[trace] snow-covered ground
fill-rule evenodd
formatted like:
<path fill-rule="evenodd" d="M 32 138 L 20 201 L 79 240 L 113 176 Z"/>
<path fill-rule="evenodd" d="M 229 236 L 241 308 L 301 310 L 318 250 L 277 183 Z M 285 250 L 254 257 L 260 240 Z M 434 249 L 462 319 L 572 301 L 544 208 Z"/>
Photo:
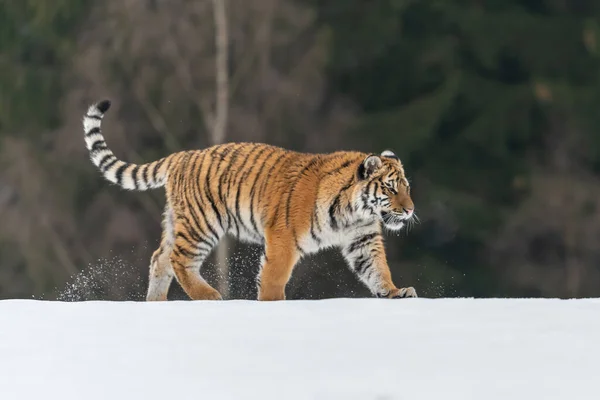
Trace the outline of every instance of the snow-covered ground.
<path fill-rule="evenodd" d="M 251 301 L 200 302 L 176 301 L 157 303 L 131 302 L 55 302 L 31 300 L 0 300 L 0 400 L 234 399 L 371 399 L 375 400 L 408 399 L 503 399 L 600 399 L 600 299 L 574 300 L 532 299 L 419 299 L 406 300 L 348 299 L 262 303 Z"/>

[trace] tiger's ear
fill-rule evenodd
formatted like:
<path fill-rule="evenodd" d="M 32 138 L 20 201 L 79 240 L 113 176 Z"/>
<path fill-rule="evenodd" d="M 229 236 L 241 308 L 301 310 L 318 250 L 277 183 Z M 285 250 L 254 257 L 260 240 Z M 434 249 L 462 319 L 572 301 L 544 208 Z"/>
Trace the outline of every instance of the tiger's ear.
<path fill-rule="evenodd" d="M 399 157 L 392 151 L 388 149 L 389 150 L 384 150 L 381 154 L 382 157 L 385 157 L 395 159 L 399 161 Z"/>
<path fill-rule="evenodd" d="M 370 177 L 378 170 L 382 167 L 382 161 L 380 157 L 376 155 L 371 155 L 366 157 L 359 167 L 358 174 L 361 179 L 366 179 Z"/>

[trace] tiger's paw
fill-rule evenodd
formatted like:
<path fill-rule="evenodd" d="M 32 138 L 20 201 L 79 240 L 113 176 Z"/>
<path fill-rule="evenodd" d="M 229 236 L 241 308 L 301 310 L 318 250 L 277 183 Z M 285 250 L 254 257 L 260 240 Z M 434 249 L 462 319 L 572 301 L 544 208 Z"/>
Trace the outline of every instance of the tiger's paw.
<path fill-rule="evenodd" d="M 393 299 L 404 298 L 416 298 L 418 297 L 416 291 L 413 287 L 408 287 L 404 288 L 395 288 L 390 290 L 387 294 L 383 295 L 379 295 L 378 297 L 384 297 Z"/>

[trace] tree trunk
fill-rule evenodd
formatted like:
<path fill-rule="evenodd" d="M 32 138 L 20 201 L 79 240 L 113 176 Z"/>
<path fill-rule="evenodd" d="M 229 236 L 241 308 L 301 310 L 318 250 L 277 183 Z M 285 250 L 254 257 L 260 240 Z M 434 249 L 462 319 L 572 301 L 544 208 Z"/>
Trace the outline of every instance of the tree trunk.
<path fill-rule="evenodd" d="M 215 28 L 215 43 L 216 53 L 215 57 L 216 77 L 216 102 L 214 123 L 212 127 L 212 138 L 214 144 L 219 144 L 224 142 L 228 116 L 229 88 L 227 62 L 228 64 L 228 39 L 227 22 L 225 6 L 226 0 L 212 0 L 213 5 Z M 224 299 L 229 296 L 229 266 L 227 262 L 229 251 L 229 242 L 228 237 L 224 236 L 217 248 L 217 262 L 221 272 L 219 281 L 217 287 Z"/>

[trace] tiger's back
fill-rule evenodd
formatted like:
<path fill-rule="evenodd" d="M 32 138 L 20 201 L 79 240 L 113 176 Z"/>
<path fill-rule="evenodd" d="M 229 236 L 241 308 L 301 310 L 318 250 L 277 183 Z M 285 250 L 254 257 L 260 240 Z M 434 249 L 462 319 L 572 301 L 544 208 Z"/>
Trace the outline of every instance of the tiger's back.
<path fill-rule="evenodd" d="M 201 264 L 223 236 L 228 233 L 244 241 L 263 245 L 262 268 L 257 280 L 260 300 L 285 299 L 285 287 L 295 265 L 302 256 L 333 246 L 340 247 L 351 268 L 375 295 L 389 297 L 409 297 L 417 296 L 413 288 L 397 289 L 392 282 L 385 258 L 381 228 L 382 222 L 393 230 L 411 218 L 413 206 L 400 160 L 391 152 L 380 156 L 358 152 L 339 152 L 327 154 L 300 153 L 261 143 L 228 143 L 201 150 L 181 151 L 149 164 L 137 165 L 118 160 L 108 148 L 100 131 L 100 122 L 109 105 L 103 101 L 90 107 L 84 119 L 85 138 L 92 160 L 108 180 L 127 189 L 145 190 L 165 185 L 166 198 L 161 245 L 152 256 L 147 300 L 164 300 L 174 276 L 192 299 L 220 299 L 221 295 L 202 278 L 199 271 Z M 407 219 L 398 214 L 397 209 L 406 210 Z M 398 190 L 403 184 L 407 189 L 398 197 Z M 377 211 L 378 207 L 392 210 L 384 214 Z M 381 215 L 390 215 L 394 222 L 386 221 Z"/>

